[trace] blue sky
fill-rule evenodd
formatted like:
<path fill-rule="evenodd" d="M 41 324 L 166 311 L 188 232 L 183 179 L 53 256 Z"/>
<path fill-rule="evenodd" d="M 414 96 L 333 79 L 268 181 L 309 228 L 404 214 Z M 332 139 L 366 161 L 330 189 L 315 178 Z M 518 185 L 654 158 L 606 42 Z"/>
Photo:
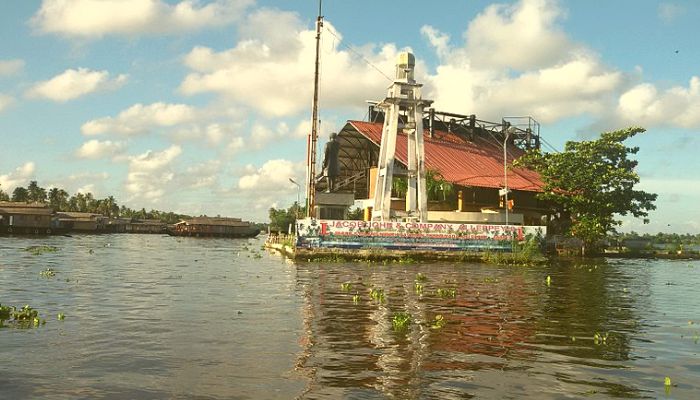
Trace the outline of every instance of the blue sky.
<path fill-rule="evenodd" d="M 270 205 L 286 206 L 296 199 L 297 189 L 287 178 L 303 181 L 306 135 L 309 128 L 316 1 L 213 0 L 209 1 L 122 0 L 0 1 L 0 186 L 6 193 L 35 179 L 44 187 L 60 186 L 71 193 L 90 191 L 99 198 L 114 194 L 120 204 L 198 214 L 240 216 L 264 222 Z M 363 119 L 366 99 L 382 99 L 389 82 L 376 68 L 391 76 L 396 54 L 410 48 L 418 59 L 417 79 L 425 84 L 424 97 L 434 99 L 437 109 L 498 120 L 505 115 L 530 115 L 541 122 L 544 140 L 561 150 L 566 141 L 595 137 L 600 131 L 642 124 L 648 131 L 629 142 L 642 148 L 638 154 L 641 188 L 660 194 L 649 225 L 626 218 L 623 230 L 697 232 L 700 228 L 700 180 L 697 176 L 700 118 L 700 45 L 697 40 L 700 3 L 693 1 L 559 1 L 555 0 L 412 2 L 326 0 L 322 58 L 322 145 L 330 131 L 339 129 L 347 119 Z"/>

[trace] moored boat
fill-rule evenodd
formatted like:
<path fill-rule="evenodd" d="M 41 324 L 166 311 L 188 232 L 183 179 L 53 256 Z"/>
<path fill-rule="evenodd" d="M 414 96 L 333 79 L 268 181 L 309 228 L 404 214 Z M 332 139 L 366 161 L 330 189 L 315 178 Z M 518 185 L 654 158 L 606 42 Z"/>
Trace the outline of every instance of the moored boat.
<path fill-rule="evenodd" d="M 210 237 L 223 237 L 240 238 L 255 237 L 260 233 L 260 229 L 256 227 L 247 221 L 243 221 L 239 218 L 205 217 L 198 217 L 179 222 L 168 229 L 168 234 L 173 236 Z"/>

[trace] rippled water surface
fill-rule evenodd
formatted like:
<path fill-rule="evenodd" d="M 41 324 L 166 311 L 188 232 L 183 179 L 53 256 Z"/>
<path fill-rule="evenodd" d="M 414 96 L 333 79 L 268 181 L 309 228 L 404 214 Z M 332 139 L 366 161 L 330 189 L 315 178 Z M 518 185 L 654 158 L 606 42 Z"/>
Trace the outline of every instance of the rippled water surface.
<path fill-rule="evenodd" d="M 700 398 L 700 262 L 692 261 L 604 260 L 523 268 L 475 264 L 436 263 L 432 264 L 292 263 L 261 249 L 262 240 L 198 239 L 148 235 L 105 235 L 41 238 L 0 238 L 0 304 L 33 306 L 48 322 L 32 329 L 0 328 L 0 398 L 99 399 L 145 398 L 248 399 L 501 398 Z M 410 314 L 412 321 L 404 331 L 394 330 L 391 319 L 399 312 Z M 58 251 L 36 255 L 24 250 L 35 245 L 56 246 Z M 371 298 L 370 289 L 384 292 L 384 300 Z M 47 267 L 57 272 L 53 278 L 39 275 Z M 664 377 L 671 377 L 673 386 L 664 386 Z M 63 322 L 56 319 L 58 312 L 67 315 Z"/>

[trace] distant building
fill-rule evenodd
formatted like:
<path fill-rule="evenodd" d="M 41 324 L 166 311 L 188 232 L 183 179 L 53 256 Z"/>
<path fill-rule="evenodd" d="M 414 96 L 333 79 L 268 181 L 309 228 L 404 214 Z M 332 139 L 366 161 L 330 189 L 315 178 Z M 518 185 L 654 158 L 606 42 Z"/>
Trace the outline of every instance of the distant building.
<path fill-rule="evenodd" d="M 53 210 L 45 204 L 41 203 L 9 202 L 0 202 L 0 233 L 19 234 L 50 234 L 55 227 L 52 223 Z"/>
<path fill-rule="evenodd" d="M 58 226 L 63 229 L 70 231 L 92 233 L 105 232 L 108 218 L 99 213 L 71 212 L 65 212 L 61 211 L 56 213 L 56 218 L 58 221 Z"/>
<path fill-rule="evenodd" d="M 134 219 L 124 225 L 124 233 L 150 233 L 152 234 L 167 233 L 167 224 L 159 220 L 153 219 Z"/>
<path fill-rule="evenodd" d="M 208 217 L 198 217 L 193 219 L 184 220 L 176 224 L 169 230 L 169 234 L 176 236 L 213 237 L 253 237 L 259 234 L 260 230 L 249 223 L 238 218 Z"/>
<path fill-rule="evenodd" d="M 426 169 L 439 172 L 454 188 L 452 194 L 441 201 L 431 201 L 428 206 L 428 220 L 435 221 L 459 218 L 456 222 L 504 224 L 505 207 L 509 207 L 509 224 L 542 225 L 548 209 L 545 204 L 534 197 L 542 190 L 543 183 L 536 172 L 524 168 L 508 169 L 509 204 L 504 204 L 504 198 L 498 193 L 504 186 L 504 145 L 509 164 L 524 154 L 525 150 L 540 147 L 539 124 L 530 117 L 512 118 L 512 122 L 504 121 L 497 123 L 477 120 L 474 116 L 469 116 L 431 111 L 424 120 L 424 149 Z M 353 193 L 357 204 L 364 208 L 372 205 L 376 175 L 376 168 L 382 136 L 383 113 L 377 112 L 371 106 L 369 114 L 372 122 L 350 120 L 338 133 L 340 172 L 336 185 L 337 191 Z M 407 139 L 400 126 L 396 146 L 395 171 L 406 171 Z M 397 195 L 392 202 L 392 209 L 400 210 L 405 207 L 405 201 Z M 325 190 L 324 181 L 317 183 L 318 190 Z"/>

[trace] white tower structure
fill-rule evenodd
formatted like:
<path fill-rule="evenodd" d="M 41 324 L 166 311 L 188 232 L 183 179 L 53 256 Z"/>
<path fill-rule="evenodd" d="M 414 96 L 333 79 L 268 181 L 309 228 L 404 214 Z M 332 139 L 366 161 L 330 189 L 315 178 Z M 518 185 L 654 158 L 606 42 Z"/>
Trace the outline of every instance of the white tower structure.
<path fill-rule="evenodd" d="M 415 56 L 409 52 L 402 52 L 398 58 L 396 68 L 396 77 L 393 84 L 389 87 L 387 97 L 376 106 L 384 108 L 384 122 L 378 162 L 378 168 L 374 196 L 374 206 L 372 214 L 372 220 L 388 221 L 391 217 L 391 196 L 398 128 L 401 128 L 407 139 L 407 178 L 408 188 L 406 198 L 406 211 L 409 218 L 423 222 L 427 222 L 427 197 L 425 173 L 423 134 L 423 111 L 425 107 L 430 105 L 433 101 L 422 99 L 421 84 L 416 83 L 414 78 Z"/>

